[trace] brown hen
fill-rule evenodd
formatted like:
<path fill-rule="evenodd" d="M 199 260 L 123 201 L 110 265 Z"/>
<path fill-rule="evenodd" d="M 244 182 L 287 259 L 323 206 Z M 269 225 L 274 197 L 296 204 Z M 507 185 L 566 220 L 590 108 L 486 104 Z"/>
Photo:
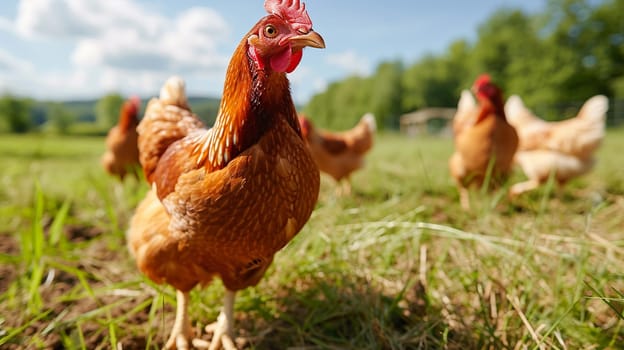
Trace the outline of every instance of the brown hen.
<path fill-rule="evenodd" d="M 136 128 L 138 124 L 138 114 L 140 107 L 140 101 L 138 97 L 133 97 L 123 103 L 120 112 L 118 124 L 109 130 L 106 139 L 106 150 L 101 159 L 101 164 L 107 173 L 117 176 L 122 180 L 128 172 L 138 176 L 137 171 L 139 167 L 139 157 L 137 143 L 137 133 Z"/>
<path fill-rule="evenodd" d="M 303 135 L 306 140 L 312 156 L 320 170 L 334 178 L 339 183 L 344 179 L 342 193 L 349 194 L 351 190 L 350 181 L 350 175 L 355 171 L 363 167 L 365 162 L 365 155 L 369 152 L 373 145 L 374 135 L 376 128 L 376 123 L 375 118 L 372 114 L 366 113 L 355 127 L 349 130 L 341 132 L 333 132 L 325 130 L 317 129 L 311 121 L 304 115 L 299 115 L 299 120 Z"/>
<path fill-rule="evenodd" d="M 518 146 L 518 136 L 513 127 L 507 122 L 504 109 L 502 92 L 491 80 L 488 75 L 482 75 L 475 82 L 472 89 L 478 99 L 478 105 L 468 90 L 462 92 L 453 124 L 455 151 L 449 162 L 450 171 L 458 186 L 461 204 L 464 209 L 470 209 L 468 186 L 482 186 L 488 175 L 490 181 L 487 185 L 501 183 L 511 172 L 513 158 Z"/>
<path fill-rule="evenodd" d="M 160 99 L 151 99 L 138 130 L 141 163 L 152 189 L 137 209 L 128 232 L 129 247 L 135 256 L 140 270 L 156 283 L 167 283 L 176 288 L 178 305 L 176 319 L 166 348 L 188 348 L 192 332 L 187 312 L 188 292 L 198 284 L 207 285 L 215 276 L 221 279 L 226 288 L 224 304 L 210 347 L 233 348 L 233 305 L 236 291 L 257 284 L 273 260 L 274 254 L 282 248 L 299 232 L 310 216 L 317 200 L 319 188 L 319 172 L 302 138 L 286 74 L 297 67 L 305 46 L 324 48 L 323 38 L 314 32 L 304 5 L 297 0 L 267 0 L 264 5 L 269 14 L 258 22 L 242 40 L 233 55 L 227 70 L 223 96 L 215 125 L 207 131 L 189 109 L 186 101 L 183 82 L 178 78 L 170 78 L 161 91 Z"/>

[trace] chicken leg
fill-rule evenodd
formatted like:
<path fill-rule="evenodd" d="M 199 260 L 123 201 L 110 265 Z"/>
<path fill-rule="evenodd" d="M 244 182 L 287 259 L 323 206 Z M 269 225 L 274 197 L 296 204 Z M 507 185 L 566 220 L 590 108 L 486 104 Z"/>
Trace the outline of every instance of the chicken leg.
<path fill-rule="evenodd" d="M 460 186 L 458 190 L 459 190 L 460 202 L 462 209 L 466 210 L 470 210 L 470 198 L 469 191 L 466 187 Z"/>
<path fill-rule="evenodd" d="M 171 334 L 165 346 L 165 349 L 189 350 L 189 340 L 193 335 L 192 328 L 188 316 L 188 309 L 189 293 L 178 290 L 176 292 L 177 306 L 176 317 Z"/>
<path fill-rule="evenodd" d="M 523 193 L 530 191 L 539 187 L 541 183 L 537 180 L 532 179 L 527 181 L 526 181 L 515 184 L 509 189 L 509 196 L 510 198 L 514 198 Z"/>
<path fill-rule="evenodd" d="M 351 185 L 351 181 L 349 176 L 345 177 L 345 178 L 338 181 L 337 184 L 335 192 L 337 197 L 341 197 L 350 196 L 352 190 Z"/>
<path fill-rule="evenodd" d="M 232 291 L 226 289 L 224 300 L 224 305 L 215 323 L 206 326 L 205 330 L 208 332 L 213 332 L 213 336 L 210 343 L 200 340 L 193 341 L 193 345 L 198 348 L 213 350 L 217 350 L 222 348 L 226 350 L 238 350 L 234 343 L 233 337 L 234 321 L 234 301 L 236 292 Z"/>

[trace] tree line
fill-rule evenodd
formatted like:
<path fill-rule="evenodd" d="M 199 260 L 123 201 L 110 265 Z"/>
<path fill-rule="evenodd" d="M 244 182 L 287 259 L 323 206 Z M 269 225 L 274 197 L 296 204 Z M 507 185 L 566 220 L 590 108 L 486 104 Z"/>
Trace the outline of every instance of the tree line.
<path fill-rule="evenodd" d="M 112 126 L 116 124 L 120 107 L 123 102 L 123 97 L 115 92 L 107 95 L 96 101 L 70 101 L 64 102 L 38 101 L 31 98 L 25 98 L 6 94 L 0 97 L 0 132 L 23 133 L 37 131 L 67 134 L 79 125 L 78 129 L 82 129 L 83 133 L 103 134 Z"/>
<path fill-rule="evenodd" d="M 333 129 L 351 128 L 364 113 L 373 111 L 381 128 L 397 128 L 402 114 L 426 107 L 455 107 L 461 90 L 469 88 L 478 74 L 488 72 L 507 95 L 518 94 L 540 115 L 548 119 L 558 119 L 571 103 L 575 108 L 586 99 L 596 94 L 605 94 L 611 99 L 624 99 L 624 0 L 608 0 L 595 5 L 583 0 L 550 0 L 543 13 L 530 14 L 518 9 L 503 8 L 495 12 L 479 26 L 477 39 L 473 42 L 463 39 L 452 42 L 441 55 L 430 54 L 409 65 L 400 61 L 381 62 L 371 76 L 353 76 L 331 83 L 325 91 L 314 96 L 303 111 L 321 126 Z"/>
<path fill-rule="evenodd" d="M 117 123 L 121 106 L 126 98 L 118 93 L 109 93 L 96 100 L 53 102 L 55 101 L 38 101 L 31 98 L 18 97 L 8 94 L 0 96 L 0 132 L 18 133 L 35 132 L 47 132 L 61 134 L 104 135 L 113 126 Z M 212 125 L 218 110 L 219 98 L 190 97 L 189 102 L 197 114 L 203 117 L 207 125 Z M 142 109 L 143 111 L 148 100 L 143 100 Z"/>

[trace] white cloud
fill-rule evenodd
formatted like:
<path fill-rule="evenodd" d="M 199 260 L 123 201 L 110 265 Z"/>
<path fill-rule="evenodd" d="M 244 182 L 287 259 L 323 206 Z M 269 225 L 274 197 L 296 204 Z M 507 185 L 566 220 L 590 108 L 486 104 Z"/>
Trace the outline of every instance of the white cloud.
<path fill-rule="evenodd" d="M 27 72 L 22 74 L 0 75 L 0 91 L 10 91 L 18 95 L 27 96 L 43 99 L 65 99 L 69 97 L 73 99 L 94 98 L 108 92 L 117 92 L 127 95 L 135 94 L 148 97 L 155 95 L 162 84 L 168 77 L 166 73 L 137 72 L 130 75 L 114 69 L 105 69 L 96 72 L 83 69 L 76 69 L 69 72 L 59 70 L 42 72 Z"/>
<path fill-rule="evenodd" d="M 76 41 L 76 46 L 71 56 L 72 62 L 80 66 L 102 66 L 128 70 L 160 71 L 170 70 L 191 72 L 224 69 L 228 58 L 217 52 L 219 44 L 228 39 L 229 27 L 223 18 L 212 9 L 197 7 L 185 11 L 172 20 L 141 7 L 130 0 L 21 0 L 16 21 L 17 32 L 27 38 L 58 39 L 72 39 Z"/>
<path fill-rule="evenodd" d="M 7 52 L 0 49 L 0 71 L 4 76 L 13 72 L 18 72 L 22 73 L 27 72 L 32 72 L 34 69 L 33 65 L 29 62 L 25 61 L 14 56 Z"/>
<path fill-rule="evenodd" d="M 15 25 L 18 33 L 29 38 L 80 38 L 98 36 L 112 28 L 125 28 L 132 27 L 140 30 L 145 33 L 153 32 L 154 28 L 167 21 L 160 16 L 152 14 L 146 9 L 142 8 L 131 0 L 113 0 L 105 1 L 83 0 L 20 0 Z"/>
<path fill-rule="evenodd" d="M 65 95 L 71 95 L 73 91 L 82 96 L 88 91 L 92 95 L 111 90 L 128 91 L 135 93 L 151 93 L 158 90 L 163 81 L 171 74 L 186 76 L 215 78 L 222 77 L 230 55 L 221 53 L 221 46 L 229 42 L 230 28 L 221 15 L 210 8 L 200 7 L 191 8 L 171 17 L 166 17 L 153 11 L 148 7 L 143 8 L 136 0 L 20 0 L 15 20 L 0 19 L 0 28 L 12 32 L 36 45 L 40 42 L 56 43 L 60 40 L 70 44 L 70 67 L 52 72 L 44 71 L 11 79 L 11 81 L 30 79 L 39 82 L 35 88 L 31 85 L 33 95 L 44 89 L 61 89 Z M 15 66 L 16 60 L 4 59 L 0 55 L 0 67 L 9 63 Z"/>
<path fill-rule="evenodd" d="M 360 55 L 358 55 L 355 51 L 349 50 L 341 53 L 335 54 L 329 54 L 326 59 L 326 62 L 331 65 L 336 66 L 351 73 L 366 75 L 370 74 L 371 70 L 371 66 L 369 62 L 364 58 Z"/>
<path fill-rule="evenodd" d="M 6 18 L 2 17 L 0 17 L 0 30 L 11 33 L 15 32 L 14 31 L 14 25 L 12 21 Z"/>
<path fill-rule="evenodd" d="M 79 15 L 76 10 L 71 1 L 57 0 L 21 0 L 18 6 L 18 11 L 15 26 L 18 33 L 23 36 L 28 38 L 43 37 L 59 37 L 63 38 L 75 36 L 93 34 L 94 28 L 87 22 L 85 18 Z"/>
<path fill-rule="evenodd" d="M 168 52 L 171 52 L 177 64 L 182 70 L 195 68 L 224 71 L 230 55 L 221 55 L 216 52 L 220 43 L 226 43 L 229 38 L 230 29 L 224 19 L 217 13 L 211 9 L 203 8 L 193 8 L 184 12 L 176 18 L 173 26 L 173 30 L 169 31 L 163 35 L 162 48 Z"/>

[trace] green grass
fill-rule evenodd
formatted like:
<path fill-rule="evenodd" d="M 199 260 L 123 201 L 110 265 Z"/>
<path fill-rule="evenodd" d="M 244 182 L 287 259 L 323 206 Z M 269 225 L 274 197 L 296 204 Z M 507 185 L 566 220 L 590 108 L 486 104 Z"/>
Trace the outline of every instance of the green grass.
<path fill-rule="evenodd" d="M 547 186 L 509 202 L 503 189 L 493 193 L 472 192 L 473 211 L 463 212 L 446 166 L 453 147 L 449 138 L 407 138 L 392 134 L 380 134 L 364 169 L 353 176 L 353 196 L 335 196 L 335 183 L 323 176 L 319 202 L 306 227 L 277 257 L 259 286 L 242 291 L 235 302 L 237 334 L 248 338 L 246 348 L 267 349 L 545 349 L 617 349 L 624 345 L 624 214 L 624 169 L 620 152 L 624 147 L 624 130 L 611 130 L 599 152 L 599 162 L 592 173 L 569 184 L 562 192 Z M 147 190 L 146 184 L 131 180 L 122 184 L 102 172 L 98 159 L 104 148 L 102 138 L 1 135 L 0 140 L 0 328 L 0 348 L 159 349 L 167 338 L 173 319 L 175 295 L 171 287 L 156 285 L 139 274 L 125 246 L 124 233 L 133 209 Z M 198 331 L 217 316 L 224 290 L 219 282 L 192 292 L 191 318 Z M 511 182 L 524 179 L 518 171 Z"/>

